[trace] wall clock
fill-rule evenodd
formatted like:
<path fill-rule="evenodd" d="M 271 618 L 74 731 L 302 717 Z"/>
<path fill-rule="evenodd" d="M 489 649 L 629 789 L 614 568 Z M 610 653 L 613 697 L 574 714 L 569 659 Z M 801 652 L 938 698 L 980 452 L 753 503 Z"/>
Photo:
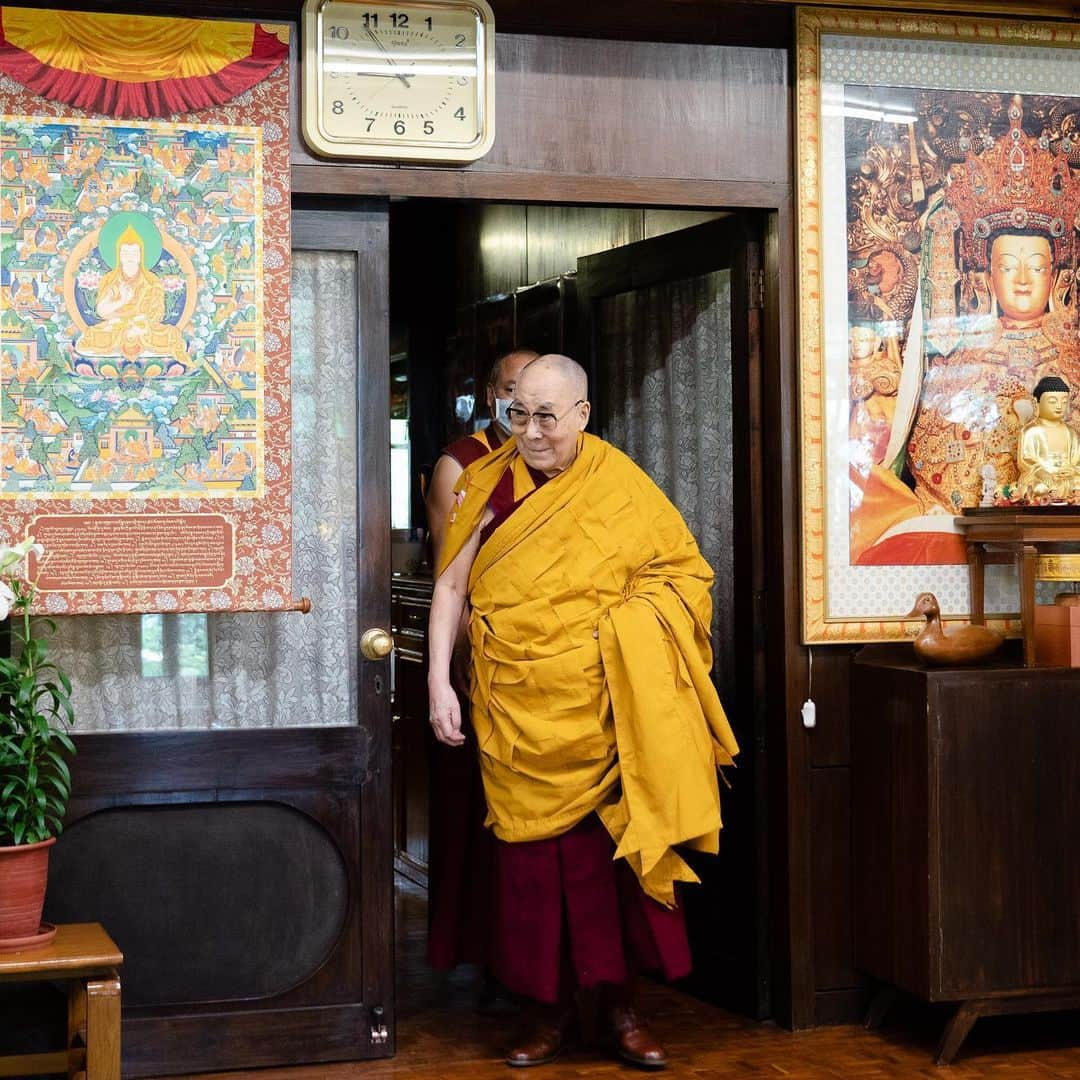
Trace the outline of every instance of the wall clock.
<path fill-rule="evenodd" d="M 305 0 L 303 7 L 303 73 L 302 126 L 306 142 L 317 153 L 326 157 L 463 163 L 475 160 L 490 150 L 494 137 L 494 18 L 486 0 L 425 0 L 401 4 L 386 0 Z"/>

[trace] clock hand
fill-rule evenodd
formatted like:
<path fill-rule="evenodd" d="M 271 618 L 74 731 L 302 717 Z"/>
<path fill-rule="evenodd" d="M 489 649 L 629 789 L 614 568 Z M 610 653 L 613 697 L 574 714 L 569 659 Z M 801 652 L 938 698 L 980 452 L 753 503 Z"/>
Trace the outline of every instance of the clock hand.
<path fill-rule="evenodd" d="M 392 67 L 396 69 L 398 65 L 392 58 L 385 46 L 376 36 L 371 29 L 365 27 L 365 32 L 385 58 L 387 63 Z M 394 76 L 401 80 L 406 86 L 412 88 L 408 80 L 412 77 L 395 70 Z"/>

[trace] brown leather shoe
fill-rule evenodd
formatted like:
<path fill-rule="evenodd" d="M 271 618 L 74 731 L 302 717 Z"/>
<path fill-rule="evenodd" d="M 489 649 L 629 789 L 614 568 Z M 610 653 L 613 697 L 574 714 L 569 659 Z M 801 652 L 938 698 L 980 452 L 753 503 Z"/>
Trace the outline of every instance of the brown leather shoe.
<path fill-rule="evenodd" d="M 539 1006 L 530 1011 L 527 1026 L 520 1040 L 509 1052 L 505 1060 L 507 1065 L 514 1067 L 527 1067 L 543 1065 L 555 1060 L 568 1043 L 573 1024 L 573 1010 L 551 1006 Z"/>
<path fill-rule="evenodd" d="M 637 1015 L 631 1006 L 624 1004 L 612 1004 L 610 1011 L 610 1015 L 615 1041 L 616 1052 L 620 1058 L 640 1067 L 648 1069 L 664 1069 L 668 1062 L 667 1053 L 645 1024 Z"/>

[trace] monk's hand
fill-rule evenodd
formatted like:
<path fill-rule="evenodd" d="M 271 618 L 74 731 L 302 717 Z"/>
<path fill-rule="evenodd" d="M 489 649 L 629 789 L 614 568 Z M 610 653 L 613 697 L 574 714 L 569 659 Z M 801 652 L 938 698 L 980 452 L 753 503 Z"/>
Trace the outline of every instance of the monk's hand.
<path fill-rule="evenodd" d="M 460 746 L 464 744 L 465 738 L 461 730 L 461 709 L 459 700 L 448 679 L 429 680 L 429 719 L 436 738 L 447 746 Z"/>

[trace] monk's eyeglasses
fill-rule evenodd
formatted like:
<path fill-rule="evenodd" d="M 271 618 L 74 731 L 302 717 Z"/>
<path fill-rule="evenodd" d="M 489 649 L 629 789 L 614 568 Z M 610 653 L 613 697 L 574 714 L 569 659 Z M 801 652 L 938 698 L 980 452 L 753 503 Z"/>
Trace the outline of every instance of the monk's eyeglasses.
<path fill-rule="evenodd" d="M 580 399 L 560 416 L 544 411 L 530 412 L 512 405 L 507 410 L 507 414 L 512 430 L 523 431 L 527 429 L 531 420 L 535 420 L 539 429 L 544 432 L 551 432 L 556 428 L 557 424 L 578 406 L 585 403 L 585 399 Z"/>

